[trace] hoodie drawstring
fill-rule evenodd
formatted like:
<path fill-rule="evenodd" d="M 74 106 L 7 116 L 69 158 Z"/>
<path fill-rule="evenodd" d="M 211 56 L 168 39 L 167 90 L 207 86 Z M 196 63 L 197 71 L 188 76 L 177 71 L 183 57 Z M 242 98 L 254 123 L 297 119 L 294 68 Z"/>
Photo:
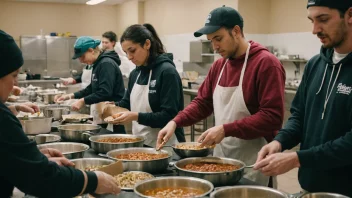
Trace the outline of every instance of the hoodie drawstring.
<path fill-rule="evenodd" d="M 316 94 L 316 95 L 320 93 L 321 90 L 325 79 L 326 73 L 328 66 L 328 64 L 326 64 L 326 65 L 323 77 L 321 83 L 320 87 L 317 93 Z"/>
<path fill-rule="evenodd" d="M 330 78 L 328 86 L 325 100 L 324 104 L 324 108 L 323 110 L 321 119 L 324 119 L 324 116 L 327 104 L 334 88 L 336 82 L 340 72 L 342 65 L 343 64 L 340 64 L 337 74 L 334 80 L 334 82 L 329 93 L 329 90 L 332 78 L 334 73 L 335 65 L 333 66 L 333 70 Z M 325 78 L 325 74 L 324 72 L 324 76 Z M 319 93 L 320 89 L 318 92 Z M 326 73 L 326 70 L 325 71 Z M 323 80 L 324 82 L 324 79 Z"/>

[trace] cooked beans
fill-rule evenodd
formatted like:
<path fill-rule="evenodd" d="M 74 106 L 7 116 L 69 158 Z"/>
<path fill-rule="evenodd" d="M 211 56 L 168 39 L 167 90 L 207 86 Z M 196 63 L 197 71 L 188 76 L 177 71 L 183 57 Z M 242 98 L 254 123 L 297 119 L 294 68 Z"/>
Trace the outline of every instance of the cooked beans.
<path fill-rule="evenodd" d="M 193 171 L 204 172 L 221 172 L 232 171 L 240 169 L 242 167 L 239 165 L 225 164 L 213 163 L 209 163 L 199 162 L 201 163 L 197 163 L 187 164 L 184 168 L 184 169 Z"/>
<path fill-rule="evenodd" d="M 169 187 L 167 188 L 157 188 L 152 190 L 148 190 L 143 193 L 144 195 L 148 196 L 152 196 L 158 198 L 170 198 L 187 197 L 191 197 L 203 194 L 202 190 L 186 187 Z"/>
<path fill-rule="evenodd" d="M 142 140 L 139 138 L 103 138 L 98 140 L 97 141 L 97 142 L 112 143 L 127 143 L 138 142 Z"/>
<path fill-rule="evenodd" d="M 157 154 L 149 153 L 135 152 L 137 153 L 132 153 L 122 154 L 116 155 L 116 158 L 120 159 L 131 160 L 153 160 L 160 159 L 168 157 L 168 154 Z"/>
<path fill-rule="evenodd" d="M 114 178 L 118 185 L 123 188 L 133 188 L 136 183 L 140 181 L 142 181 L 153 178 L 153 176 L 147 173 L 139 172 L 141 173 L 135 172 L 127 172 L 114 176 Z"/>
<path fill-rule="evenodd" d="M 209 148 L 214 148 L 215 146 L 216 145 L 212 146 L 206 147 L 205 146 L 201 147 L 200 144 L 196 145 L 189 145 L 185 144 L 182 144 L 174 146 L 179 149 L 192 150 L 199 150 Z"/>

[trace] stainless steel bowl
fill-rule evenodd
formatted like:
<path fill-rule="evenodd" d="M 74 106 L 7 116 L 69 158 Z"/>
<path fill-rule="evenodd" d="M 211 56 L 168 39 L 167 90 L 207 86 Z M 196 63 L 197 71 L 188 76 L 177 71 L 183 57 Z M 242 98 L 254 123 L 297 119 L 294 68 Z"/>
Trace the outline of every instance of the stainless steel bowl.
<path fill-rule="evenodd" d="M 166 170 L 168 166 L 171 156 L 168 152 L 164 150 L 156 151 L 155 148 L 131 147 L 133 148 L 130 148 L 118 149 L 107 152 L 106 156 L 110 158 L 116 160 L 122 161 L 123 165 L 124 171 L 141 171 L 151 173 L 160 173 Z M 135 153 L 137 152 L 150 153 L 156 154 L 165 153 L 169 156 L 161 159 L 151 160 L 131 160 L 117 159 L 115 155 L 122 154 L 131 153 Z"/>
<path fill-rule="evenodd" d="M 173 147 L 174 152 L 182 158 L 197 157 L 205 157 L 212 153 L 213 151 L 213 149 L 211 148 L 205 148 L 197 150 L 185 149 L 181 149 L 176 147 L 182 145 L 199 145 L 199 143 L 197 142 L 182 142 L 184 143 L 179 143 L 171 146 Z"/>
<path fill-rule="evenodd" d="M 340 194 L 332 193 L 319 192 L 317 193 L 311 193 L 303 194 L 303 195 L 299 197 L 301 198 L 350 198 L 348 197 Z"/>
<path fill-rule="evenodd" d="M 111 134 L 107 135 L 98 135 L 90 137 L 89 140 L 91 143 L 91 147 L 98 153 L 102 153 L 104 154 L 112 150 L 124 148 L 135 147 L 143 147 L 144 142 L 145 140 L 144 136 L 135 135 L 125 134 Z M 103 139 L 105 138 L 137 138 L 141 139 L 141 141 L 128 143 L 129 142 L 123 143 L 114 143 L 102 142 L 98 142 L 98 140 Z"/>
<path fill-rule="evenodd" d="M 85 144 L 79 143 L 63 142 L 59 142 L 57 143 L 51 143 L 38 145 L 39 150 L 40 149 L 47 148 L 51 148 L 56 149 L 63 153 L 63 154 L 66 158 L 71 159 L 83 158 L 84 156 L 84 152 L 88 150 L 89 148 L 89 146 Z"/>
<path fill-rule="evenodd" d="M 46 143 L 59 142 L 61 139 L 61 137 L 57 135 L 49 134 L 38 134 L 40 135 L 32 136 L 28 136 L 29 139 L 35 141 L 36 141 L 37 144 L 42 144 Z"/>
<path fill-rule="evenodd" d="M 51 128 L 52 118 L 38 117 L 28 117 L 30 118 L 20 117 L 22 118 L 18 118 L 22 126 L 24 133 L 28 134 L 29 135 L 34 135 L 38 134 L 49 133 L 51 132 Z"/>
<path fill-rule="evenodd" d="M 158 188 L 179 187 L 187 187 L 200 190 L 205 193 L 193 197 L 203 197 L 210 193 L 213 189 L 214 188 L 213 184 L 208 181 L 202 179 L 189 177 L 158 177 L 160 178 L 156 178 L 140 182 L 136 184 L 134 188 L 134 192 L 139 196 L 144 197 L 149 197 L 143 194 L 143 193 L 148 190 L 152 190 Z"/>
<path fill-rule="evenodd" d="M 245 163 L 239 160 L 227 158 L 207 157 L 198 157 L 196 158 L 188 158 L 177 161 L 174 165 L 177 171 L 179 176 L 184 176 L 195 177 L 207 180 L 211 182 L 216 186 L 222 186 L 235 185 L 243 176 L 245 167 L 246 168 L 250 168 L 253 166 L 246 166 Z M 241 167 L 240 169 L 232 171 L 226 172 L 204 172 L 192 171 L 184 169 L 184 168 L 187 164 L 196 163 L 201 163 L 199 162 L 218 163 L 223 164 L 227 164 L 240 165 Z"/>
<path fill-rule="evenodd" d="M 70 113 L 70 108 L 66 106 L 49 106 L 51 107 L 46 107 L 43 111 L 45 117 L 53 117 L 55 121 L 56 120 L 60 120 L 62 119 L 62 115 L 66 115 Z"/>
<path fill-rule="evenodd" d="M 233 197 L 240 198 L 287 198 L 290 196 L 289 195 L 279 191 L 272 188 L 265 187 L 261 186 L 234 186 L 232 187 L 228 187 L 220 188 L 211 193 L 210 197 L 213 198 Z"/>
<path fill-rule="evenodd" d="M 89 142 L 89 137 L 96 134 L 100 131 L 101 127 L 99 125 L 85 124 L 70 124 L 68 125 L 62 125 L 58 126 L 58 129 L 63 140 L 73 142 Z"/>
<path fill-rule="evenodd" d="M 62 93 L 64 92 L 59 92 L 53 93 L 43 92 L 45 93 L 40 93 L 39 96 L 42 97 L 43 102 L 46 104 L 55 104 L 55 100 L 54 99 L 56 95 L 64 94 Z"/>
<path fill-rule="evenodd" d="M 109 165 L 115 162 L 114 160 L 98 158 L 78 158 L 80 159 L 76 159 L 70 160 L 75 164 L 75 168 L 77 169 L 81 169 L 84 170 L 86 168 L 94 166 L 100 166 Z"/>

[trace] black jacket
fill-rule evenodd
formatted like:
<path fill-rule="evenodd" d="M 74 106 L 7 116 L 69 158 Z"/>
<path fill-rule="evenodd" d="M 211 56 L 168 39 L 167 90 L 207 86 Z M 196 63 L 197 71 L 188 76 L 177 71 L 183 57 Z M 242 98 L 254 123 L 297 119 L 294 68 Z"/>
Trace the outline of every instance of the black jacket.
<path fill-rule="evenodd" d="M 56 163 L 48 161 L 47 157 L 40 152 L 37 147 L 35 141 L 30 141 L 24 133 L 20 122 L 2 102 L 0 102 L 0 125 L 2 126 L 0 129 L 0 154 L 1 158 L 0 169 L 0 198 L 6 198 L 11 197 L 14 187 L 16 187 L 23 192 L 38 197 L 72 197 L 77 195 L 81 192 L 84 182 L 84 177 L 81 171 L 70 167 L 58 166 Z M 86 192 L 94 192 L 97 186 L 97 178 L 95 174 L 91 172 L 88 172 L 88 184 Z"/>
<path fill-rule="evenodd" d="M 91 84 L 84 89 L 78 92 L 74 93 L 75 98 L 79 99 L 80 98 L 84 98 L 86 104 L 93 104 L 105 101 L 119 101 L 123 98 L 125 90 L 124 87 L 123 79 L 121 71 L 118 66 L 121 64 L 118 54 L 114 51 L 107 51 L 102 53 L 94 63 L 93 65 L 92 78 Z"/>
<path fill-rule="evenodd" d="M 285 126 L 274 139 L 279 141 L 282 145 L 283 150 L 291 148 L 301 142 L 301 150 L 297 152 L 301 166 L 299 170 L 299 181 L 303 189 L 312 192 L 316 192 L 320 191 L 340 193 L 352 197 L 352 123 L 352 53 L 338 63 L 333 65 L 332 61 L 333 49 L 328 49 L 322 48 L 321 53 L 310 60 L 306 66 L 302 80 L 291 106 L 291 116 Z M 328 97 L 328 102 L 324 113 L 324 105 L 326 97 Z"/>
<path fill-rule="evenodd" d="M 147 85 L 149 77 L 150 70 L 152 70 L 151 80 L 149 87 L 149 102 L 153 113 L 144 113 L 140 112 L 138 116 L 138 123 L 153 128 L 162 128 L 177 115 L 179 111 L 183 110 L 184 106 L 183 92 L 181 79 L 175 67 L 172 54 L 167 54 L 165 53 L 157 57 L 153 63 L 146 66 L 140 66 L 133 70 L 130 75 L 127 90 L 123 99 L 115 105 L 130 109 L 130 95 L 139 74 L 141 74 L 136 84 L 143 85 Z M 185 142 L 183 128 L 177 128 L 175 132 L 178 140 L 181 142 Z"/>

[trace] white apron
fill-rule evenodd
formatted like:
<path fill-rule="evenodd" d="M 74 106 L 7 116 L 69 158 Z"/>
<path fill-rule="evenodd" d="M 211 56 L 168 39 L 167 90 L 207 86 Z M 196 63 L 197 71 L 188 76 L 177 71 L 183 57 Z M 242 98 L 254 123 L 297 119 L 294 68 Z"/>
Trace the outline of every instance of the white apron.
<path fill-rule="evenodd" d="M 82 75 L 81 78 L 81 89 L 85 89 L 89 84 L 91 84 L 92 69 L 83 69 Z"/>
<path fill-rule="evenodd" d="M 223 87 L 219 85 L 220 80 L 224 69 L 227 65 L 228 59 L 226 61 L 222 69 L 218 79 L 216 87 L 213 94 L 213 102 L 215 121 L 216 126 L 234 122 L 235 120 L 239 120 L 243 118 L 247 117 L 251 115 L 245 104 L 242 88 L 243 77 L 246 69 L 248 57 L 249 56 L 250 42 L 246 52 L 245 60 L 241 72 L 239 85 L 235 87 Z M 255 163 L 257 158 L 257 154 L 263 146 L 267 144 L 266 140 L 264 138 L 260 138 L 251 140 L 245 140 L 234 137 L 225 137 L 221 143 L 216 145 L 213 156 L 218 157 L 223 157 L 237 159 L 243 161 L 247 166 Z M 245 169 L 244 177 L 260 184 L 260 185 L 267 186 L 270 178 L 265 176 L 258 171 L 254 171 L 253 169 Z"/>
<path fill-rule="evenodd" d="M 141 85 L 137 84 L 140 74 L 140 72 L 138 76 L 131 92 L 130 97 L 131 112 L 140 112 L 145 113 L 152 112 L 149 101 L 149 86 L 152 73 L 152 69 L 149 75 L 148 84 L 146 85 Z M 146 139 L 144 143 L 146 145 L 151 147 L 155 147 L 156 145 L 158 133 L 161 129 L 159 128 L 151 128 L 151 127 L 139 124 L 137 121 L 133 121 L 132 124 L 132 133 L 135 135 L 143 135 Z M 177 139 L 174 133 L 166 145 L 171 145 L 177 143 Z"/>

